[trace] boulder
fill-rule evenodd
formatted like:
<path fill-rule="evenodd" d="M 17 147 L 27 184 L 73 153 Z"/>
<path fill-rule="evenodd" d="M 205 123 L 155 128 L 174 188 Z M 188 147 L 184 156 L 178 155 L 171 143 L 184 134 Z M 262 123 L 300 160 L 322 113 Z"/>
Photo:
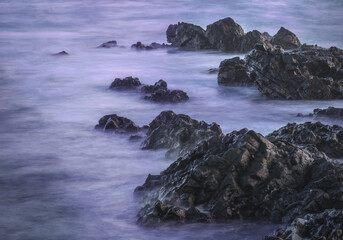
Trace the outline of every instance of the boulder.
<path fill-rule="evenodd" d="M 218 82 L 218 84 L 229 85 L 249 85 L 253 84 L 253 82 L 247 73 L 245 64 L 244 60 L 243 60 L 238 57 L 234 57 L 236 58 L 227 59 L 221 62 L 219 67 L 218 78 L 217 76 Z"/>
<path fill-rule="evenodd" d="M 141 90 L 144 94 L 145 93 L 151 94 L 146 96 L 143 98 L 154 102 L 167 103 L 165 102 L 175 103 L 189 100 L 187 93 L 181 90 L 170 90 L 167 88 L 167 84 L 165 81 L 161 79 L 153 85 L 147 85 L 143 86 Z"/>
<path fill-rule="evenodd" d="M 300 99 L 315 99 L 319 100 L 338 99 L 343 99 L 343 70 L 341 69 L 343 61 L 343 51 L 336 48 L 332 48 L 328 49 L 305 45 L 297 50 L 290 52 L 284 52 L 282 48 L 271 49 L 261 44 L 257 44 L 254 50 L 249 53 L 246 57 L 246 65 L 248 73 L 255 82 L 262 94 L 270 98 L 295 100 Z"/>
<path fill-rule="evenodd" d="M 238 47 L 237 51 L 245 53 L 250 51 L 255 48 L 253 47 L 257 44 L 262 44 L 266 46 L 267 47 L 272 48 L 272 46 L 268 40 L 258 31 L 256 30 L 254 30 L 247 33 L 238 39 L 238 44 L 237 42 Z"/>
<path fill-rule="evenodd" d="M 262 35 L 266 40 L 270 42 L 272 38 L 272 36 L 267 32 L 263 32 Z"/>
<path fill-rule="evenodd" d="M 343 127 L 335 125 L 333 126 L 325 125 L 319 122 L 314 123 L 310 122 L 307 122 L 303 124 L 290 123 L 283 127 L 273 132 L 266 137 L 271 140 L 274 139 L 280 140 L 301 146 L 312 152 L 318 152 L 318 150 L 324 152 L 328 156 L 334 158 L 343 158 Z"/>
<path fill-rule="evenodd" d="M 338 119 L 338 118 L 343 120 L 343 108 L 327 107 L 329 108 L 323 109 L 315 109 L 313 110 L 314 114 L 313 115 L 317 117 L 325 117 Z"/>
<path fill-rule="evenodd" d="M 148 93 L 150 94 L 159 90 L 165 90 L 169 89 L 167 87 L 167 83 L 163 80 L 161 79 L 158 81 L 153 85 L 144 85 L 141 89 L 142 92 L 144 93 Z"/>
<path fill-rule="evenodd" d="M 187 23 L 181 22 L 182 23 L 168 25 L 169 26 L 166 32 L 167 37 L 167 41 L 174 47 L 180 47 L 188 49 L 211 49 L 213 48 L 211 44 L 209 42 L 205 35 L 205 31 L 199 26 Z"/>
<path fill-rule="evenodd" d="M 110 41 L 103 43 L 96 48 L 107 48 L 118 47 L 117 42 L 116 40 L 111 40 L 113 41 Z"/>
<path fill-rule="evenodd" d="M 115 114 L 110 114 L 112 115 L 106 115 L 100 119 L 98 124 L 94 128 L 99 129 L 106 131 L 113 131 L 117 133 L 136 133 L 142 130 L 139 126 L 138 126 L 131 120 L 127 118 L 123 117 L 121 117 Z"/>
<path fill-rule="evenodd" d="M 206 29 L 206 36 L 211 45 L 215 47 L 216 49 L 221 50 L 227 52 L 237 51 L 239 47 L 239 40 L 244 34 L 244 32 L 241 26 L 235 22 L 232 18 L 228 17 L 217 21 L 212 24 L 208 25 Z"/>
<path fill-rule="evenodd" d="M 143 143 L 142 148 L 145 149 L 159 149 L 164 148 L 169 149 L 166 155 L 170 157 L 175 156 L 182 156 L 190 150 L 194 148 L 199 142 L 206 140 L 214 136 L 220 136 L 222 133 L 220 126 L 215 123 L 209 124 L 203 121 L 200 122 L 189 117 L 189 116 L 182 114 L 176 114 L 171 111 L 162 111 L 149 125 L 149 129 L 147 133 L 147 137 Z"/>
<path fill-rule="evenodd" d="M 125 79 L 115 78 L 115 79 L 111 84 L 109 87 L 111 89 L 117 89 L 121 90 L 126 89 L 133 89 L 138 87 L 141 86 L 141 83 L 138 78 L 134 78 L 131 76 L 127 77 L 123 78 Z"/>
<path fill-rule="evenodd" d="M 154 48 L 150 46 L 146 46 L 140 42 L 135 43 L 137 44 L 132 44 L 131 48 L 134 48 L 138 50 L 151 50 Z"/>
<path fill-rule="evenodd" d="M 301 44 L 297 36 L 293 33 L 287 29 L 283 27 L 281 27 L 277 33 L 273 36 L 271 40 L 270 39 L 271 44 L 280 46 L 281 47 L 288 50 L 291 49 L 295 49 L 299 47 L 300 47 Z"/>

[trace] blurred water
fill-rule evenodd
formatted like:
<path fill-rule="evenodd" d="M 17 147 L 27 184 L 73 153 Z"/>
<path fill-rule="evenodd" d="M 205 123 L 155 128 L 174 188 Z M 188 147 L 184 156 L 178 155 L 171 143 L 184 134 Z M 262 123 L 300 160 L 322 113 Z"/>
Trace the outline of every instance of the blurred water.
<path fill-rule="evenodd" d="M 180 51 L 162 50 L 137 52 L 128 48 L 100 49 L 94 48 L 105 41 L 116 39 L 120 45 L 129 46 L 136 41 L 151 42 L 165 42 L 165 31 L 169 24 L 181 21 L 191 22 L 204 27 L 220 18 L 231 16 L 247 31 L 256 29 L 274 34 L 281 25 L 294 31 L 302 42 L 315 43 L 324 46 L 336 45 L 343 48 L 343 1 L 256 1 L 197 1 L 193 0 L 177 1 L 48 1 L 39 0 L 27 1 L 1 1 L 0 2 L 0 216 L 0 239 L 260 239 L 276 227 L 269 223 L 235 222 L 211 225 L 195 224 L 184 226 L 166 226 L 156 229 L 146 229 L 135 225 L 135 216 L 140 206 L 132 195 L 134 188 L 143 183 L 148 173 L 157 174 L 171 163 L 164 159 L 164 151 L 140 151 L 138 142 L 129 142 L 127 137 L 93 131 L 93 127 L 101 116 L 112 113 L 128 117 L 140 125 L 147 124 L 162 111 L 171 109 L 178 113 L 185 113 L 196 119 L 219 123 L 225 132 L 246 127 L 266 134 L 290 122 L 299 122 L 308 120 L 296 117 L 296 113 L 310 113 L 314 108 L 332 106 L 343 107 L 343 101 L 275 101 L 264 99 L 255 88 L 229 87 L 217 86 L 216 75 L 205 74 L 207 69 L 218 66 L 220 61 L 233 55 L 210 51 Z M 171 88 L 178 88 L 187 91 L 191 99 L 186 103 L 174 105 L 163 105 L 146 102 L 138 95 L 131 92 L 114 92 L 108 90 L 108 86 L 115 77 L 131 76 L 138 76 L 142 82 L 151 84 L 162 78 L 168 82 Z M 57 57 L 49 55 L 63 50 L 69 51 L 70 55 L 66 57 Z M 341 122 L 325 122 L 331 124 Z"/>

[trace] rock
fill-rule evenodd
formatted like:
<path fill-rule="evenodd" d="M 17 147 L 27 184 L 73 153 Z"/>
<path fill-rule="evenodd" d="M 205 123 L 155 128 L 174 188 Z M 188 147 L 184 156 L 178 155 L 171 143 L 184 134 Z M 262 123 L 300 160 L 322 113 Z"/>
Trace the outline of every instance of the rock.
<path fill-rule="evenodd" d="M 103 43 L 96 48 L 107 48 L 118 47 L 117 42 L 116 40 L 111 40 L 113 41 L 110 41 Z"/>
<path fill-rule="evenodd" d="M 342 209 L 338 210 L 334 209 L 328 209 L 320 213 L 308 214 L 304 216 L 293 221 L 292 225 L 279 231 L 278 232 L 275 237 L 279 237 L 279 239 L 289 240 L 298 239 L 325 239 L 338 240 L 343 239 L 343 213 Z"/>
<path fill-rule="evenodd" d="M 314 109 L 313 111 L 315 116 L 318 117 L 324 117 L 335 118 L 339 118 L 343 120 L 343 108 L 327 107 L 329 108 L 323 109 Z"/>
<path fill-rule="evenodd" d="M 272 46 L 268 40 L 258 31 L 256 30 L 254 30 L 247 33 L 237 40 L 238 41 L 237 45 L 239 46 L 237 50 L 244 53 L 248 52 L 252 50 L 256 44 L 263 44 L 265 47 L 272 48 Z"/>
<path fill-rule="evenodd" d="M 243 129 L 223 136 L 216 135 L 201 142 L 192 150 L 178 159 L 158 175 L 150 175 L 142 186 L 137 187 L 135 191 L 145 205 L 140 212 L 140 217 L 148 217 L 150 222 L 157 222 L 166 221 L 163 214 L 155 214 L 154 204 L 158 202 L 165 206 L 159 209 L 184 209 L 201 206 L 211 217 L 213 221 L 235 219 L 268 219 L 274 222 L 290 223 L 297 218 L 310 214 L 321 212 L 332 208 L 343 209 L 343 167 L 337 163 L 329 161 L 322 153 L 313 153 L 287 142 L 276 139 L 272 142 L 254 131 Z M 155 136 L 161 146 L 170 145 L 174 140 L 172 138 L 173 128 L 166 127 L 170 131 L 163 131 Z M 162 122 L 168 122 L 170 118 L 179 121 L 172 113 L 164 113 L 161 117 Z M 186 117 L 186 122 L 193 121 L 185 116 L 182 116 L 181 125 Z M 180 217 L 169 218 L 180 222 Z M 155 122 L 149 125 L 153 132 Z"/>
<path fill-rule="evenodd" d="M 161 44 L 159 43 L 154 42 L 152 43 L 148 46 L 154 49 L 166 48 L 170 48 L 172 46 L 164 43 Z"/>
<path fill-rule="evenodd" d="M 144 99 L 149 100 L 155 102 L 165 103 L 166 102 L 175 103 L 189 100 L 187 93 L 181 90 L 169 90 L 167 87 L 167 83 L 163 80 L 161 79 L 153 85 L 147 85 L 142 87 L 141 91 L 145 93 L 149 93 L 150 95 L 145 96 Z"/>
<path fill-rule="evenodd" d="M 246 57 L 246 65 L 248 73 L 255 82 L 262 94 L 270 98 L 295 100 L 300 99 L 315 99 L 319 100 L 338 99 L 343 99 L 343 70 L 341 69 L 343 61 L 343 51 L 339 49 L 329 49 L 307 46 L 307 45 L 289 53 L 280 48 L 272 49 L 267 48 L 261 44 L 257 44 L 254 50 L 249 53 Z"/>
<path fill-rule="evenodd" d="M 207 70 L 207 73 L 212 74 L 217 74 L 219 72 L 219 68 L 211 68 Z"/>
<path fill-rule="evenodd" d="M 140 42 L 135 43 L 137 44 L 132 44 L 131 48 L 134 48 L 138 50 L 151 50 L 154 48 L 150 46 L 146 46 Z"/>
<path fill-rule="evenodd" d="M 278 34 L 275 34 L 271 40 L 270 39 L 271 44 L 280 46 L 284 49 L 295 49 L 299 47 L 300 47 L 301 44 L 297 36 L 293 33 L 287 29 L 286 29 L 283 27 L 281 27 L 277 33 Z"/>
<path fill-rule="evenodd" d="M 267 32 L 263 32 L 262 35 L 266 40 L 270 42 L 272 38 L 272 36 Z"/>
<path fill-rule="evenodd" d="M 200 27 L 192 24 L 181 22 L 183 23 L 173 24 L 169 25 L 169 26 L 166 32 L 167 37 L 167 41 L 173 46 L 175 47 L 179 47 L 189 49 L 212 49 L 213 47 L 209 42 L 205 35 L 205 31 Z"/>
<path fill-rule="evenodd" d="M 199 122 L 186 115 L 180 114 L 176 114 L 171 111 L 163 111 L 149 124 L 149 129 L 147 133 L 147 137 L 142 145 L 142 149 L 158 149 L 165 148 L 169 149 L 166 156 L 182 156 L 190 150 L 194 148 L 199 142 L 206 140 L 214 136 L 220 136 L 222 133 L 220 126 L 215 123 L 209 124 L 203 121 Z"/>
<path fill-rule="evenodd" d="M 218 84 L 239 85 L 249 85 L 253 84 L 253 82 L 247 74 L 244 60 L 243 60 L 238 57 L 234 57 L 236 58 L 227 59 L 221 62 L 219 67 L 218 78 Z"/>
<path fill-rule="evenodd" d="M 319 122 L 314 123 L 310 122 L 307 122 L 303 124 L 297 124 L 295 123 L 289 124 L 273 132 L 266 137 L 269 138 L 274 138 L 294 144 L 302 146 L 307 148 L 307 150 L 314 152 L 318 151 L 322 151 L 330 157 L 335 158 L 343 158 L 343 127 L 335 125 L 333 126 L 325 125 Z"/>
<path fill-rule="evenodd" d="M 53 55 L 58 56 L 65 56 L 70 54 L 65 51 L 61 51 L 61 52 L 53 54 Z"/>
<path fill-rule="evenodd" d="M 133 89 L 138 87 L 141 86 L 141 83 L 138 78 L 134 78 L 131 76 L 125 78 L 124 79 L 116 78 L 115 79 L 111 84 L 109 88 L 112 89 L 120 89 L 118 90 L 127 89 Z"/>
<path fill-rule="evenodd" d="M 228 17 L 227 17 L 207 26 L 206 31 L 206 36 L 211 45 L 213 45 L 216 49 L 221 50 L 227 52 L 237 51 L 238 47 L 238 39 L 244 35 L 244 32 L 241 26 L 235 22 L 232 18 Z"/>
<path fill-rule="evenodd" d="M 141 129 L 141 128 L 134 123 L 134 122 L 127 118 L 118 116 L 116 114 L 112 114 L 110 115 L 106 115 L 100 119 L 98 125 L 95 126 L 96 129 L 101 129 L 107 131 L 114 131 L 117 133 L 136 133 L 142 130 Z"/>

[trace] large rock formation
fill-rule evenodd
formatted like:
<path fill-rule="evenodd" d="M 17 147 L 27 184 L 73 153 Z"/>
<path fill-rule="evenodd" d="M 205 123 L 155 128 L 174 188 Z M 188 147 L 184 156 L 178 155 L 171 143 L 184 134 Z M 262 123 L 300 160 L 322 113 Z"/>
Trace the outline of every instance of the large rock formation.
<path fill-rule="evenodd" d="M 219 68 L 219 70 L 217 79 L 219 84 L 228 85 L 248 85 L 253 84 L 253 82 L 247 73 L 245 64 L 244 60 L 243 60 L 238 57 L 234 57 L 236 58 L 227 59 L 221 62 Z"/>
<path fill-rule="evenodd" d="M 189 117 L 189 116 L 182 114 L 176 114 L 171 111 L 163 111 L 149 124 L 149 129 L 147 133 L 147 137 L 143 143 L 142 148 L 145 149 L 158 149 L 165 148 L 169 149 L 166 156 L 182 156 L 192 149 L 200 142 L 208 139 L 214 136 L 221 136 L 222 132 L 220 126 L 215 123 L 209 124 L 203 121 L 200 122 Z"/>
<path fill-rule="evenodd" d="M 262 94 L 272 98 L 296 100 L 297 99 L 316 99 L 320 100 L 331 99 L 343 99 L 343 72 L 342 68 L 343 58 L 343 51 L 334 47 L 327 49 L 312 46 L 304 45 L 299 49 L 289 53 L 285 52 L 281 49 L 269 49 L 262 45 L 256 45 L 254 50 L 249 53 L 246 57 L 246 66 L 251 78 L 254 80 Z"/>
<path fill-rule="evenodd" d="M 136 133 L 142 130 L 139 126 L 138 126 L 131 120 L 127 118 L 123 117 L 121 117 L 115 114 L 110 114 L 112 115 L 106 115 L 100 119 L 98 124 L 94 128 L 99 129 L 107 131 L 113 131 L 117 133 Z"/>
<path fill-rule="evenodd" d="M 115 78 L 115 79 L 111 84 L 109 87 L 111 89 L 117 89 L 121 90 L 125 89 L 133 89 L 138 87 L 141 86 L 141 83 L 138 78 L 134 78 L 131 76 L 127 77 L 123 78 L 125 79 Z"/>
<path fill-rule="evenodd" d="M 301 44 L 297 36 L 293 33 L 287 29 L 286 29 L 283 27 L 281 27 L 277 33 L 272 38 L 270 42 L 271 42 L 271 44 L 280 46 L 281 47 L 288 50 L 291 49 L 295 49 L 299 47 L 300 47 Z"/>
<path fill-rule="evenodd" d="M 343 158 L 343 127 L 337 126 L 338 125 L 331 126 L 325 125 L 319 122 L 314 123 L 310 122 L 307 122 L 303 124 L 297 124 L 295 123 L 289 124 L 275 131 L 267 136 L 269 140 L 276 139 L 281 140 L 287 142 L 306 147 L 307 150 L 314 152 L 321 151 L 325 153 L 330 157 L 335 158 Z"/>

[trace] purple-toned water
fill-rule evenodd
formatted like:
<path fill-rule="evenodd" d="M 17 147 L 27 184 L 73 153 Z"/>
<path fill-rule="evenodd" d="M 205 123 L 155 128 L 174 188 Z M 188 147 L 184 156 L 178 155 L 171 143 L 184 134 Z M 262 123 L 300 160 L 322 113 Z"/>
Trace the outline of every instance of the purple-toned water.
<path fill-rule="evenodd" d="M 193 0 L 177 1 L 61 1 L 25 0 L 10 1 L 0 0 L 0 233 L 1 239 L 102 239 L 260 239 L 276 227 L 272 223 L 236 221 L 225 224 L 199 224 L 168 226 L 155 229 L 146 229 L 136 225 L 135 216 L 140 206 L 133 196 L 134 187 L 143 183 L 148 173 L 157 174 L 172 162 L 164 159 L 164 151 L 141 151 L 138 142 L 129 142 L 127 137 L 99 132 L 92 130 L 99 118 L 106 114 L 113 113 L 130 118 L 140 125 L 147 124 L 162 111 L 171 109 L 178 113 L 185 113 L 196 119 L 219 123 L 225 132 L 246 127 L 265 134 L 290 122 L 299 122 L 307 120 L 295 117 L 297 113 L 310 113 L 315 108 L 332 106 L 343 107 L 343 101 L 274 101 L 263 98 L 255 88 L 217 86 L 216 75 L 207 75 L 206 70 L 219 65 L 220 61 L 233 55 L 212 51 L 178 51 L 162 50 L 137 52 L 128 46 L 138 41 L 148 44 L 154 41 L 165 42 L 165 31 L 169 24 L 184 21 L 204 26 L 227 16 L 234 18 L 247 31 L 255 29 L 275 34 L 282 25 L 297 34 L 303 43 L 343 47 L 343 1 L 255 1 L 197 1 Z M 174 105 L 162 105 L 146 102 L 133 92 L 110 92 L 107 87 L 115 77 L 131 76 L 139 77 L 143 83 L 153 83 L 162 78 L 169 83 L 170 88 L 178 88 L 187 91 L 191 99 L 186 103 Z M 114 39 L 128 48 L 96 49 L 99 44 Z M 65 50 L 71 54 L 65 57 L 56 57 L 49 54 Z"/>

